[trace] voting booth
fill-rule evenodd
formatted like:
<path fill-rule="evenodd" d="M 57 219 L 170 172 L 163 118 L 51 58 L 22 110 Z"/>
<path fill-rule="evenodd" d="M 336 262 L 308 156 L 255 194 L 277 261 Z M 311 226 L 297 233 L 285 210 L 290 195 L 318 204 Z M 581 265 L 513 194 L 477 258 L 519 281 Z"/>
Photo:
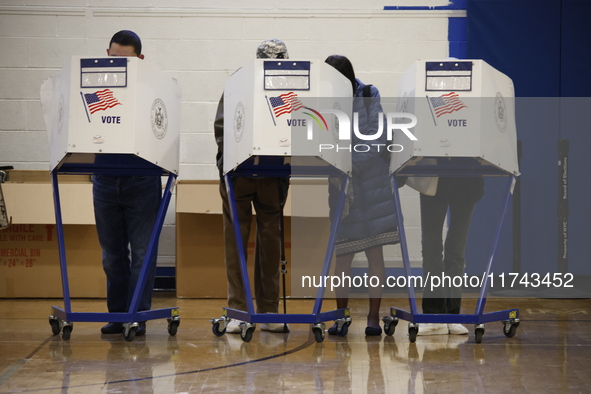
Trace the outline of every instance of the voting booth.
<path fill-rule="evenodd" d="M 176 80 L 157 69 L 153 64 L 135 57 L 118 57 L 90 58 L 73 56 L 59 74 L 45 81 L 41 89 L 41 96 L 45 121 L 50 140 L 50 170 L 73 167 L 93 169 L 159 169 L 168 173 L 178 173 L 179 161 L 180 111 L 181 91 Z"/>
<path fill-rule="evenodd" d="M 418 314 L 413 285 L 408 287 L 410 312 L 391 307 L 391 315 L 385 323 L 384 331 L 391 336 L 399 318 L 409 321 L 409 337 L 412 343 L 416 340 L 420 323 L 458 323 L 475 325 L 475 339 L 477 343 L 482 341 L 485 322 L 500 321 L 504 323 L 503 333 L 508 337 L 515 335 L 519 321 L 517 309 L 488 313 L 484 313 L 492 266 L 500 236 L 503 221 L 519 170 L 518 166 L 513 83 L 510 78 L 492 67 L 482 60 L 468 60 L 446 59 L 442 60 L 419 60 L 414 62 L 399 80 L 398 112 L 412 114 L 416 117 L 416 123 L 411 129 L 414 139 L 400 133 L 393 136 L 394 143 L 401 147 L 399 151 L 391 154 L 390 169 L 393 183 L 403 261 L 406 277 L 411 276 L 411 272 L 397 184 L 395 175 L 409 177 L 407 184 L 425 194 L 432 195 L 436 194 L 438 177 L 470 177 L 499 176 L 508 178 L 506 192 L 486 270 L 482 278 L 480 294 L 474 314 Z"/>
<path fill-rule="evenodd" d="M 132 340 L 139 326 L 138 322 L 167 317 L 169 333 L 175 335 L 179 323 L 178 308 L 171 308 L 138 312 L 139 299 L 146 282 L 151 260 L 155 253 L 167 208 L 171 198 L 171 191 L 179 169 L 180 105 L 181 97 L 180 87 L 175 79 L 159 70 L 153 65 L 136 57 L 87 57 L 73 56 L 59 74 L 46 80 L 41 87 L 41 99 L 44 118 L 50 141 L 50 167 L 52 178 L 63 292 L 65 308 L 53 307 L 53 313 L 49 318 L 54 336 L 61 332 L 64 340 L 69 339 L 72 329 L 72 322 L 123 322 L 125 340 Z M 168 179 L 131 305 L 127 313 L 78 313 L 71 310 L 58 181 L 58 174 L 96 174 L 114 176 L 149 175 L 158 176 L 168 175 Z"/>
<path fill-rule="evenodd" d="M 394 142 L 404 148 L 391 156 L 391 171 L 403 175 L 412 175 L 422 172 L 429 172 L 429 168 L 440 171 L 472 168 L 474 172 L 496 175 L 519 174 L 517 158 L 514 95 L 513 83 L 510 78 L 495 69 L 482 60 L 447 60 L 438 61 L 420 60 L 414 62 L 399 80 L 398 111 L 416 115 L 417 123 L 411 130 L 417 140 L 412 140 L 401 133 L 394 133 Z"/>
<path fill-rule="evenodd" d="M 319 151 L 320 144 L 338 144 L 338 123 L 328 111 L 339 110 L 351 118 L 352 104 L 351 82 L 333 67 L 320 60 L 257 59 L 235 72 L 226 83 L 224 91 L 224 172 L 251 168 L 256 171 L 268 170 L 277 171 L 294 166 L 303 167 L 302 172 L 311 172 L 317 170 L 322 173 L 335 169 L 343 173 L 351 173 L 351 152 L 332 150 Z"/>
<path fill-rule="evenodd" d="M 312 314 L 259 314 L 255 313 L 237 213 L 232 178 L 240 176 L 304 177 L 331 176 L 340 178 L 341 194 L 337 208 L 338 216 L 333 222 L 322 271 L 323 275 L 328 275 L 334 251 L 336 229 L 344 203 L 351 169 L 351 151 L 346 149 L 320 149 L 321 145 L 336 147 L 341 143 L 350 145 L 350 141 L 340 141 L 342 135 L 350 138 L 350 130 L 339 129 L 340 120 L 350 119 L 352 111 L 352 83 L 333 67 L 319 60 L 257 59 L 236 71 L 227 81 L 224 91 L 224 174 L 239 257 L 247 307 L 246 312 L 224 307 L 224 316 L 219 319 L 212 319 L 213 333 L 218 336 L 223 335 L 231 318 L 241 320 L 241 338 L 245 341 L 250 341 L 257 323 L 310 323 L 317 342 L 324 340 L 325 320 L 340 320 L 345 327 L 341 332 L 344 336 L 350 320 L 348 309 L 325 312 L 321 312 L 324 287 L 319 288 Z"/>

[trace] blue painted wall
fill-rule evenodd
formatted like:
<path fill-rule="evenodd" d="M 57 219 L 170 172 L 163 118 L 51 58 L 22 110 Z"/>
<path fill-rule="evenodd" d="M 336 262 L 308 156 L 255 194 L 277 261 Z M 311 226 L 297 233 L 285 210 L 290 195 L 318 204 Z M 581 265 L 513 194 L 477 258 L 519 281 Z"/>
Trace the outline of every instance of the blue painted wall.
<path fill-rule="evenodd" d="M 591 143 L 589 115 L 589 99 L 580 98 L 591 95 L 591 78 L 587 77 L 591 69 L 591 42 L 586 31 L 591 24 L 591 2 L 582 0 L 467 0 L 467 57 L 483 59 L 513 79 L 516 93 L 518 139 L 522 141 L 523 153 L 521 160 L 521 250 L 522 272 L 561 272 L 568 263 L 568 271 L 579 274 L 590 274 L 591 258 L 591 211 L 587 202 L 591 191 L 588 178 L 591 167 L 587 150 Z M 559 141 L 568 144 L 568 189 L 564 189 L 562 174 L 564 161 L 558 156 Z M 487 211 L 478 213 L 475 222 L 476 229 L 487 217 Z M 494 192 L 487 192 L 487 197 L 479 204 L 484 208 L 488 207 Z M 511 254 L 504 242 L 502 258 L 511 260 Z M 566 240 L 560 238 L 566 229 Z M 469 254 L 476 254 L 477 250 L 471 249 Z M 564 97 L 580 97 L 568 100 Z"/>

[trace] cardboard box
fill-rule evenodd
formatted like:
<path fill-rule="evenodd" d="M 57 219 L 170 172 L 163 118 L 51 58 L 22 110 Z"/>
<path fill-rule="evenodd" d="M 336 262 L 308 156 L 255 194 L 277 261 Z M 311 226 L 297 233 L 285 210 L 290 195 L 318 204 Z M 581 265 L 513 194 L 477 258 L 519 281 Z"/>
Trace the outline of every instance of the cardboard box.
<path fill-rule="evenodd" d="M 177 249 L 176 282 L 177 296 L 181 298 L 227 298 L 227 284 L 224 254 L 223 223 L 221 214 L 183 213 L 177 213 Z M 247 261 L 251 283 L 251 290 L 253 290 L 253 276 L 255 241 L 255 227 L 256 218 L 253 218 L 253 226 L 247 248 L 248 252 Z M 286 218 L 286 258 L 289 263 L 291 257 L 291 246 L 289 240 L 289 218 Z M 286 280 L 288 295 L 290 287 L 290 269 Z"/>
<path fill-rule="evenodd" d="M 176 273 L 177 296 L 183 298 L 227 298 L 227 281 L 224 257 L 224 247 L 222 207 L 218 181 L 178 181 L 176 193 L 176 209 L 177 251 Z M 297 189 L 291 188 L 285 211 L 285 238 L 287 266 L 286 289 L 289 297 L 315 297 L 316 290 L 300 289 L 301 275 L 319 275 L 325 256 L 330 227 L 330 220 L 322 215 L 327 212 L 327 180 L 309 180 L 304 184 L 298 184 L 299 180 L 291 180 L 297 184 Z M 325 204 L 324 207 L 314 204 L 309 217 L 291 217 L 292 209 L 292 192 L 310 195 L 316 193 Z M 248 266 L 252 288 L 255 241 L 256 216 L 253 221 L 248 248 Z M 297 234 L 292 235 L 292 229 L 297 229 Z M 295 244 L 298 250 L 292 249 Z"/>
<path fill-rule="evenodd" d="M 222 202 L 219 192 L 219 181 L 178 181 L 176 192 L 176 233 L 176 283 L 177 297 L 184 298 L 227 298 L 227 284 L 224 254 L 224 247 L 222 209 Z M 252 286 L 253 278 L 255 230 L 253 230 L 249 239 L 247 263 Z M 286 241 L 286 255 L 288 246 Z"/>
<path fill-rule="evenodd" d="M 14 224 L 7 229 L 0 231 L 0 297 L 13 298 L 59 298 L 63 297 L 61 276 L 56 229 L 55 224 Z M 101 251 L 96 232 L 95 227 L 91 225 L 64 225 L 64 231 L 69 282 L 71 297 L 106 297 L 106 280 L 102 269 L 101 256 Z"/>
<path fill-rule="evenodd" d="M 12 219 L 12 226 L 0 232 L 0 297 L 36 297 L 59 298 L 63 297 L 53 199 L 49 173 L 45 171 L 10 171 L 8 181 L 2 184 L 8 214 Z M 102 267 L 102 254 L 95 228 L 92 200 L 92 185 L 88 176 L 64 176 L 59 179 L 67 265 L 71 297 L 106 297 L 106 280 Z"/>

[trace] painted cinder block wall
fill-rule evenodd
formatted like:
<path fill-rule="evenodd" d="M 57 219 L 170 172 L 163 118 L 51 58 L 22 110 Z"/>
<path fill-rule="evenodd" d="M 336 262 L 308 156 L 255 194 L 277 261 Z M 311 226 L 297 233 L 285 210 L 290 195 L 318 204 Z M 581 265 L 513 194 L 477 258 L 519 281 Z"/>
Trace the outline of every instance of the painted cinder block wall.
<path fill-rule="evenodd" d="M 291 3 L 271 0 L 239 1 L 193 1 L 107 0 L 103 1 L 53 0 L 3 0 L 0 4 L 0 151 L 0 165 L 12 165 L 17 169 L 48 170 L 49 146 L 41 111 L 39 88 L 44 80 L 58 72 L 71 55 L 103 55 L 114 32 L 123 29 L 134 30 L 142 38 L 146 59 L 179 80 L 183 92 L 179 180 L 218 178 L 214 162 L 216 147 L 213 135 L 214 114 L 226 79 L 238 68 L 255 57 L 255 49 L 263 39 L 276 37 L 286 41 L 291 58 L 323 59 L 332 54 L 343 54 L 350 58 L 360 79 L 378 87 L 383 97 L 396 97 L 398 77 L 417 58 L 444 58 L 449 55 L 448 17 L 465 17 L 465 11 L 430 9 L 383 10 L 385 6 L 416 6 L 418 1 L 302 1 Z M 420 260 L 418 201 L 417 193 L 406 187 L 401 189 L 412 260 Z M 174 198 L 162 234 L 159 255 L 159 266 L 174 265 L 175 254 Z M 444 0 L 420 0 L 421 6 L 442 6 L 448 3 Z M 398 247 L 387 253 L 397 255 Z"/>

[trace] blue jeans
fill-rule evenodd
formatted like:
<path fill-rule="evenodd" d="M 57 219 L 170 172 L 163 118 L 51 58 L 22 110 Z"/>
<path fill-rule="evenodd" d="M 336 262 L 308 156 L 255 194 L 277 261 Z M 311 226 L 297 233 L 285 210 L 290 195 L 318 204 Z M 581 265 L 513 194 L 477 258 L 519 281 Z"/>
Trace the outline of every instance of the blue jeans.
<path fill-rule="evenodd" d="M 128 312 L 153 230 L 162 196 L 161 176 L 104 176 L 94 175 L 93 180 L 93 192 L 95 219 L 100 244 L 103 250 L 103 266 L 107 279 L 107 304 L 109 312 Z M 144 290 L 140 299 L 138 310 L 150 310 L 156 266 L 157 244 L 151 260 Z"/>

